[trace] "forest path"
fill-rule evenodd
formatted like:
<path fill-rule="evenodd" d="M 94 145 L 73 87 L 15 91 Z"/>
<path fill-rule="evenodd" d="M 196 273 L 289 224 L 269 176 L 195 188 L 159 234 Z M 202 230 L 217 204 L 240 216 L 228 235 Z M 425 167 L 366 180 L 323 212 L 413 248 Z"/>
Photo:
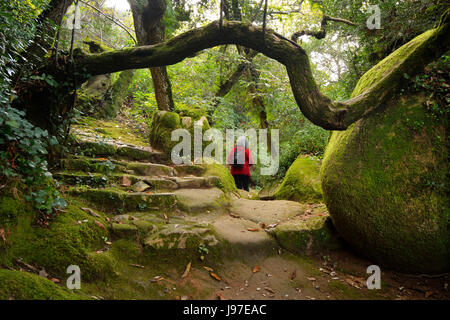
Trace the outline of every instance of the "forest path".
<path fill-rule="evenodd" d="M 62 169 L 53 175 L 67 186 L 71 201 L 93 208 L 111 221 L 109 228 L 112 249 L 127 242 L 139 245 L 140 255 L 119 262 L 118 278 L 107 285 L 93 283 L 85 285 L 86 294 L 107 299 L 339 299 L 386 299 L 420 297 L 423 293 L 410 290 L 398 292 L 397 287 L 406 287 L 404 281 L 397 285 L 398 276 L 392 273 L 392 279 L 382 279 L 390 284 L 381 290 L 368 290 L 366 286 L 366 269 L 371 263 L 355 256 L 342 247 L 330 229 L 327 209 L 323 203 L 302 203 L 280 200 L 266 201 L 255 199 L 255 194 L 243 192 L 227 194 L 217 187 L 218 178 L 201 166 L 172 166 L 166 155 L 152 148 L 128 128 L 114 121 L 88 120 L 85 125 L 74 128 L 78 143 L 78 153 L 62 161 Z"/>

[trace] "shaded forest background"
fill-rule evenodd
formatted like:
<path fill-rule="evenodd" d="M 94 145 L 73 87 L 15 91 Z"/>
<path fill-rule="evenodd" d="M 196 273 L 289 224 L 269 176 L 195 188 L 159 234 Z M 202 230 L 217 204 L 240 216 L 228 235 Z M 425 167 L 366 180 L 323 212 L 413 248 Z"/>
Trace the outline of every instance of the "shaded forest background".
<path fill-rule="evenodd" d="M 41 209 L 50 211 L 64 203 L 51 179 L 48 162 L 55 154 L 63 152 L 70 140 L 67 136 L 68 129 L 80 116 L 92 114 L 99 102 L 78 103 L 76 108 L 67 113 L 53 136 L 28 122 L 25 113 L 10 106 L 16 98 L 18 80 L 29 77 L 55 87 L 67 85 L 56 81 L 51 75 L 31 73 L 35 68 L 56 54 L 67 54 L 75 48 L 82 48 L 87 51 L 118 49 L 149 43 L 153 40 L 141 38 L 134 32 L 135 26 L 132 12 L 115 10 L 111 6 L 112 1 L 78 1 L 81 29 L 70 28 L 75 6 L 71 5 L 59 25 L 40 19 L 40 15 L 51 2 L 46 0 L 14 0 L 0 3 L 0 101 L 2 105 L 0 121 L 0 152 L 1 182 L 3 186 L 12 181 L 22 181 L 29 189 L 30 198 Z M 172 109 L 185 115 L 206 114 L 211 125 L 218 129 L 238 129 L 259 128 L 280 129 L 280 169 L 276 178 L 283 178 L 288 168 L 300 153 L 322 158 L 329 132 L 314 125 L 303 116 L 293 98 L 285 67 L 276 61 L 238 46 L 227 45 L 205 50 L 181 63 L 166 68 L 166 81 L 170 82 L 171 100 L 163 108 L 157 98 L 157 91 L 152 74 L 155 70 L 143 69 L 133 72 L 125 89 L 120 94 L 124 105 L 119 116 L 134 122 L 138 131 L 145 135 L 153 114 L 159 109 Z M 365 72 L 396 49 L 424 31 L 434 27 L 448 5 L 443 1 L 422 0 L 414 1 L 374 1 L 370 3 L 379 5 L 381 12 L 381 29 L 369 30 L 365 24 L 370 15 L 367 11 L 368 2 L 363 0 L 351 1 L 270 1 L 265 15 L 263 0 L 229 0 L 222 2 L 224 19 L 245 21 L 261 25 L 265 19 L 268 27 L 289 38 L 296 33 L 314 33 L 325 31 L 325 37 L 303 35 L 297 40 L 310 56 L 314 76 L 322 92 L 335 101 L 347 100 L 358 80 Z M 164 3 L 165 9 L 155 23 L 160 39 L 167 40 L 192 28 L 199 27 L 219 18 L 220 1 L 189 0 L 169 0 Z M 103 99 L 111 99 L 113 84 L 119 80 L 122 73 L 111 74 Z M 328 21 L 325 29 L 321 29 L 324 15 L 344 19 L 352 24 Z M 269 179 L 258 176 L 256 169 L 254 180 L 257 188 L 269 183 Z M 33 54 L 33 46 L 47 44 L 44 55 Z M 79 102 L 84 93 L 81 88 L 75 98 Z M 102 48 L 94 49 L 92 41 L 102 44 Z M 47 37 L 39 42 L 35 36 Z"/>

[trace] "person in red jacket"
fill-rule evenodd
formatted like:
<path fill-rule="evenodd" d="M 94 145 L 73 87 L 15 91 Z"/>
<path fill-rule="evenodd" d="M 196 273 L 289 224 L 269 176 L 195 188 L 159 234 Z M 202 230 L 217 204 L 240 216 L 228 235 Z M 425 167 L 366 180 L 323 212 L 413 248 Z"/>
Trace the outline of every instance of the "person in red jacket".
<path fill-rule="evenodd" d="M 235 182 L 237 188 L 249 191 L 249 186 L 251 174 L 250 173 L 250 169 L 254 164 L 251 152 L 248 147 L 248 141 L 245 136 L 240 136 L 237 140 L 236 145 L 230 152 L 227 158 L 227 162 L 231 167 L 231 174 L 233 175 Z"/>

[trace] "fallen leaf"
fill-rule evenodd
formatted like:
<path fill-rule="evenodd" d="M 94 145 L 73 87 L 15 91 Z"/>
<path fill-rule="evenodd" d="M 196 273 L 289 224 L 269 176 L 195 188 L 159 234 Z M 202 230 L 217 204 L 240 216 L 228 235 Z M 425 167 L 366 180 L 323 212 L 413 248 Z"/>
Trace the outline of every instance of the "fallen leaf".
<path fill-rule="evenodd" d="M 210 272 L 213 272 L 213 269 L 209 267 L 205 266 L 203 267 L 206 271 Z"/>
<path fill-rule="evenodd" d="M 348 278 L 344 280 L 350 285 L 358 289 L 362 289 L 357 285 L 357 283 L 351 279 Z"/>
<path fill-rule="evenodd" d="M 49 280 L 53 282 L 54 283 L 60 283 L 60 280 L 56 278 L 50 278 Z"/>
<path fill-rule="evenodd" d="M 316 281 L 316 278 L 312 277 L 307 277 L 307 280 L 312 281 Z"/>
<path fill-rule="evenodd" d="M 269 292 L 273 294 L 275 294 L 274 290 L 269 287 L 265 287 L 264 289 Z"/>
<path fill-rule="evenodd" d="M 102 161 L 106 161 L 109 159 L 105 158 L 98 158 L 96 160 Z"/>
<path fill-rule="evenodd" d="M 18 191 L 16 187 L 13 187 L 12 189 L 14 197 L 18 200 L 21 200 L 18 194 Z"/>
<path fill-rule="evenodd" d="M 137 264 L 130 264 L 130 266 L 133 266 L 139 268 L 145 268 L 145 266 Z"/>
<path fill-rule="evenodd" d="M 6 238 L 5 233 L 3 228 L 1 229 L 0 230 L 0 237 L 3 241 L 4 242 L 6 243 Z"/>
<path fill-rule="evenodd" d="M 166 221 L 166 223 L 170 223 L 168 222 L 170 221 L 168 216 L 164 213 L 163 216 Z"/>
<path fill-rule="evenodd" d="M 189 274 L 191 267 L 191 263 L 190 261 L 187 265 L 183 274 L 181 277 L 182 278 L 188 277 L 186 276 Z"/>
<path fill-rule="evenodd" d="M 426 291 L 425 294 L 425 298 L 427 298 L 433 295 L 435 293 L 432 291 Z"/>
<path fill-rule="evenodd" d="M 92 209 L 88 208 L 81 208 L 82 210 L 95 217 L 96 217 L 100 218 L 101 216 L 93 211 Z"/>
<path fill-rule="evenodd" d="M 247 228 L 247 231 L 256 232 L 260 230 L 259 228 Z"/>
<path fill-rule="evenodd" d="M 240 218 L 240 216 L 232 213 L 229 213 L 230 216 L 234 218 Z"/>
<path fill-rule="evenodd" d="M 297 274 L 296 275 L 296 270 L 294 270 L 290 276 L 290 280 L 294 280 L 295 279 Z"/>
<path fill-rule="evenodd" d="M 259 266 L 255 266 L 253 270 L 253 273 L 256 273 L 260 271 L 261 267 Z"/>
<path fill-rule="evenodd" d="M 218 294 L 217 292 L 218 299 L 221 300 L 227 300 L 220 292 Z"/>
<path fill-rule="evenodd" d="M 106 227 L 100 222 L 96 220 L 95 219 L 94 223 L 101 228 L 105 230 L 106 230 Z"/>
<path fill-rule="evenodd" d="M 216 274 L 212 272 L 210 272 L 210 276 L 217 280 L 217 281 L 221 281 L 221 278 Z"/>

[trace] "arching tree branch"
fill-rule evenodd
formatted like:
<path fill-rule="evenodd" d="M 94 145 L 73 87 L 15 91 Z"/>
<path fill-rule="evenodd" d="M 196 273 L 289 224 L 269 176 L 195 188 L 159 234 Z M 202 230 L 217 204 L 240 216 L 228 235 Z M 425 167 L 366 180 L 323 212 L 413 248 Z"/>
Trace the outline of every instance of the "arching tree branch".
<path fill-rule="evenodd" d="M 402 83 L 405 72 L 411 77 L 420 72 L 422 67 L 439 57 L 450 48 L 450 30 L 449 15 L 445 14 L 438 28 L 429 31 L 422 35 L 421 41 L 414 40 L 400 48 L 402 56 L 389 70 L 382 70 L 377 79 L 369 79 L 371 85 L 357 96 L 345 102 L 334 102 L 326 96 L 322 95 L 312 75 L 309 59 L 306 53 L 300 46 L 269 29 L 265 32 L 265 41 L 262 37 L 263 31 L 261 27 L 233 21 L 224 22 L 220 33 L 218 21 L 201 28 L 191 30 L 176 37 L 164 43 L 153 45 L 107 52 L 96 55 L 80 54 L 75 57 L 78 70 L 84 70 L 93 75 L 116 72 L 122 70 L 152 67 L 176 64 L 199 51 L 219 45 L 232 44 L 244 46 L 260 52 L 271 58 L 276 60 L 285 65 L 295 99 L 302 113 L 315 124 L 329 130 L 344 130 L 352 123 L 376 109 L 388 98 L 394 94 Z"/>
<path fill-rule="evenodd" d="M 303 30 L 296 32 L 291 36 L 291 40 L 293 41 L 297 41 L 299 37 L 303 36 L 304 35 L 312 36 L 318 39 L 322 39 L 325 38 L 327 32 L 326 28 L 327 26 L 327 22 L 330 21 L 342 23 L 352 26 L 357 26 L 357 24 L 348 20 L 347 20 L 340 18 L 336 18 L 325 15 L 323 15 L 323 17 L 321 21 L 321 29 L 317 31 L 309 30 Z"/>

